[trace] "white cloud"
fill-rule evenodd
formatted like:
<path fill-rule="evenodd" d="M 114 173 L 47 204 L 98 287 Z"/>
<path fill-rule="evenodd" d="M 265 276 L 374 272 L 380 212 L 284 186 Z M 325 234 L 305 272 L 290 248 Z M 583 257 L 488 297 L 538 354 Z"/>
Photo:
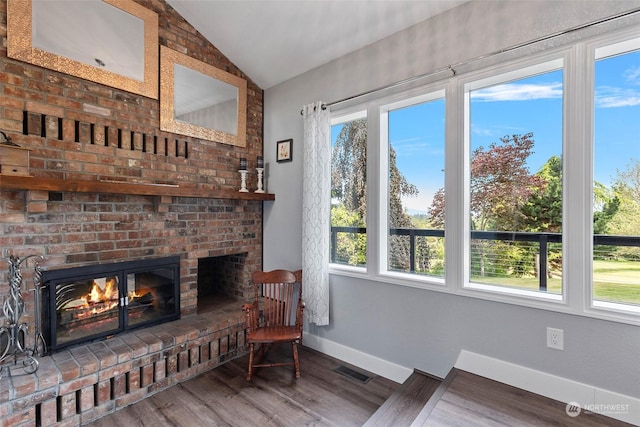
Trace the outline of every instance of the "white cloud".
<path fill-rule="evenodd" d="M 562 97 L 562 83 L 528 84 L 521 84 L 514 83 L 510 84 L 503 84 L 494 86 L 487 88 L 471 92 L 471 98 L 475 101 L 487 102 L 502 101 L 524 101 L 538 99 L 556 99 Z"/>
<path fill-rule="evenodd" d="M 478 126 L 472 126 L 472 132 L 477 135 L 482 136 L 489 137 L 495 135 L 495 131 L 485 128 L 481 128 Z"/>
<path fill-rule="evenodd" d="M 640 85 L 640 66 L 635 66 L 637 67 L 632 67 L 624 71 L 623 76 L 626 81 L 632 84 L 636 85 Z"/>
<path fill-rule="evenodd" d="M 629 89 L 624 89 L 613 87 L 604 86 L 596 89 L 595 99 L 596 107 L 599 108 L 608 108 L 627 107 L 640 105 L 640 92 Z M 639 70 L 639 76 L 640 74 L 640 68 Z"/>
<path fill-rule="evenodd" d="M 517 133 L 526 133 L 530 130 L 520 127 L 509 126 L 505 126 L 495 127 L 490 129 L 486 128 L 478 128 L 476 125 L 472 124 L 471 129 L 474 135 L 477 135 L 483 137 L 500 137 Z"/>
<path fill-rule="evenodd" d="M 391 144 L 395 151 L 397 156 L 432 155 L 442 154 L 444 148 L 436 148 L 431 144 L 422 138 L 407 138 L 405 139 L 395 140 L 391 142 Z M 441 146 L 444 143 L 440 143 Z"/>

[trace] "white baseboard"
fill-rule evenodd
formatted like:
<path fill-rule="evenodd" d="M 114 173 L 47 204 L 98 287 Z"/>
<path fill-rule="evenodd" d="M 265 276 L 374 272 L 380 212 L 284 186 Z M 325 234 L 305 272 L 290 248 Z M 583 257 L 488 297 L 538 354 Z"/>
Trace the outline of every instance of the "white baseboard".
<path fill-rule="evenodd" d="M 518 365 L 468 351 L 462 349 L 455 364 L 456 368 L 472 373 L 565 403 L 578 403 L 583 411 L 602 413 L 609 417 L 640 426 L 640 399 L 606 390 Z M 318 351 L 402 384 L 412 374 L 413 370 L 335 342 L 310 334 L 305 332 L 304 345 Z"/>
<path fill-rule="evenodd" d="M 336 358 L 373 373 L 392 380 L 399 383 L 403 383 L 413 372 L 413 370 L 376 357 L 337 343 L 305 332 L 304 337 L 304 345 L 320 352 Z"/>
<path fill-rule="evenodd" d="M 553 399 L 566 403 L 578 403 L 583 411 L 596 412 L 629 423 L 640 426 L 640 399 L 606 390 L 518 365 L 482 355 L 462 350 L 455 364 L 456 368 L 469 372 Z"/>

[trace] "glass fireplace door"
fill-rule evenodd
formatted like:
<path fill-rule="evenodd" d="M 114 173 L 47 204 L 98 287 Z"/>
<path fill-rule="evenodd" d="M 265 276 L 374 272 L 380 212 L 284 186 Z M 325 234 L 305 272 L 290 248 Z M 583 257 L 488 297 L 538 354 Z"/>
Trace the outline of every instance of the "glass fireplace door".
<path fill-rule="evenodd" d="M 180 256 L 175 256 L 159 258 L 127 261 L 109 264 L 100 264 L 44 271 L 42 278 L 43 287 L 42 298 L 42 323 L 44 339 L 50 351 L 56 351 L 75 344 L 106 338 L 131 329 L 174 320 L 180 318 Z"/>
<path fill-rule="evenodd" d="M 154 268 L 136 272 L 132 271 L 126 273 L 126 327 L 132 327 L 161 320 L 168 316 L 175 316 L 179 308 L 176 304 L 176 269 L 169 266 L 159 266 Z"/>
<path fill-rule="evenodd" d="M 62 345 L 73 342 L 87 340 L 93 337 L 118 332 L 120 328 L 120 275 L 101 275 L 96 277 L 59 282 L 55 286 L 55 300 L 56 322 L 55 332 L 57 345 Z"/>

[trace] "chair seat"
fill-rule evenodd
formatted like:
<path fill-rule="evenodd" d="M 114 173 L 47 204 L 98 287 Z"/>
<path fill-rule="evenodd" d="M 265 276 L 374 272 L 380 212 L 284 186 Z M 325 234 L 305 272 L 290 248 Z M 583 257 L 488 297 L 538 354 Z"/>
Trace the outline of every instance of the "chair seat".
<path fill-rule="evenodd" d="M 247 341 L 258 343 L 265 343 L 288 342 L 301 339 L 301 333 L 298 327 L 294 326 L 274 326 L 272 327 L 262 327 L 252 331 L 247 334 Z"/>

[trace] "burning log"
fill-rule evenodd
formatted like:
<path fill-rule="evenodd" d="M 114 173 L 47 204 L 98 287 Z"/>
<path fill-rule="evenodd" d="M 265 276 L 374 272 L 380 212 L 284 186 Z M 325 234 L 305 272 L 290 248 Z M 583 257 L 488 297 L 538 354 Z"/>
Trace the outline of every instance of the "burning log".
<path fill-rule="evenodd" d="M 129 301 L 129 306 L 132 307 L 138 306 L 142 305 L 149 306 L 153 304 L 154 298 L 151 292 L 146 292 L 140 296 L 136 297 L 132 300 Z"/>

